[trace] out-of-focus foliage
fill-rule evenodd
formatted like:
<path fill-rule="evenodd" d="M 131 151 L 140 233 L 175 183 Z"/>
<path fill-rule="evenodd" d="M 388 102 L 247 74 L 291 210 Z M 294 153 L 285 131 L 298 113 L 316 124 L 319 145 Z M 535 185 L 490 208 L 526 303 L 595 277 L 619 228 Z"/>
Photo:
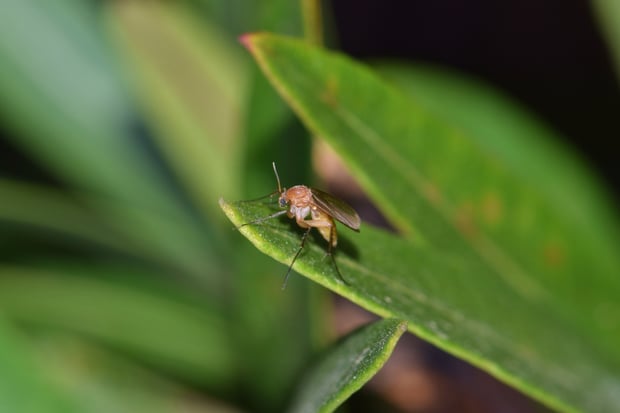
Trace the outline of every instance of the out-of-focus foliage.
<path fill-rule="evenodd" d="M 274 187 L 268 162 L 248 155 L 248 135 L 260 135 L 265 147 L 274 145 L 286 130 L 288 139 L 308 140 L 302 130 L 289 128 L 292 117 L 258 73 L 236 38 L 241 31 L 271 29 L 300 34 L 298 5 L 288 1 L 271 1 L 249 10 L 244 2 L 168 2 L 116 1 L 96 3 L 65 0 L 44 3 L 11 0 L 4 4 L 0 19 L 0 115 L 11 144 L 63 187 L 7 177 L 0 180 L 1 313 L 29 333 L 20 343 L 49 341 L 61 349 L 65 340 L 52 339 L 59 335 L 90 343 L 83 350 L 95 357 L 123 358 L 129 367 L 121 374 L 81 368 L 82 358 L 59 350 L 55 370 L 47 364 L 19 373 L 17 361 L 32 352 L 34 362 L 49 350 L 46 346 L 6 347 L 2 360 L 15 360 L 15 369 L 0 361 L 0 381 L 15 383 L 1 398 L 2 411 L 68 411 L 63 406 L 75 405 L 78 411 L 144 411 L 176 411 L 180 393 L 194 387 L 207 390 L 208 397 L 191 405 L 196 411 L 273 410 L 282 405 L 289 387 L 318 340 L 324 341 L 325 330 L 310 309 L 324 300 L 307 284 L 293 283 L 284 295 L 280 291 L 280 267 L 249 248 L 225 220 L 216 203 L 219 196 L 250 197 Z M 74 394 L 68 386 L 46 385 L 58 375 L 59 366 L 68 373 L 78 370 L 82 388 L 94 389 Z M 259 129 L 248 115 L 256 102 L 268 102 L 262 113 L 272 113 Z M 124 375 L 135 378 L 136 394 L 119 394 Z M 26 164 L 13 168 L 12 176 L 30 175 Z M 244 178 L 262 175 L 250 192 Z M 131 365 L 147 365 L 153 373 L 146 374 Z M 41 400 L 27 395 L 36 392 Z M 163 382 L 178 381 L 174 387 Z"/>

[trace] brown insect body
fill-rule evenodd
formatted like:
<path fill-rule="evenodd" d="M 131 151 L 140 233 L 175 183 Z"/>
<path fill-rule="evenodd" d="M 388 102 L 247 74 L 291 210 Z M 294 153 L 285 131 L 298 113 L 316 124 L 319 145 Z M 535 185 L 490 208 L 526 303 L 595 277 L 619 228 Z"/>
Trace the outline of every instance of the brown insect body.
<path fill-rule="evenodd" d="M 285 214 L 292 219 L 302 228 L 307 229 L 302 238 L 300 246 L 291 263 L 285 276 L 283 287 L 284 288 L 293 265 L 303 249 L 308 234 L 312 228 L 316 228 L 324 239 L 328 242 L 328 249 L 327 253 L 331 258 L 340 279 L 346 283 L 339 270 L 331 250 L 337 246 L 337 234 L 335 220 L 337 220 L 355 231 L 359 231 L 361 221 L 355 210 L 343 201 L 317 189 L 298 184 L 288 189 L 282 188 L 275 164 L 272 163 L 278 186 L 278 190 L 270 195 L 279 194 L 278 203 L 279 207 L 287 209 L 239 226 L 257 224 L 272 218 Z"/>
<path fill-rule="evenodd" d="M 299 185 L 283 190 L 279 199 L 279 204 L 282 208 L 288 205 L 287 217 L 295 219 L 297 224 L 302 228 L 316 228 L 332 248 L 337 246 L 337 234 L 334 219 L 328 214 L 320 209 L 315 202 L 312 189 L 303 185 Z M 312 219 L 306 219 L 309 215 Z"/>

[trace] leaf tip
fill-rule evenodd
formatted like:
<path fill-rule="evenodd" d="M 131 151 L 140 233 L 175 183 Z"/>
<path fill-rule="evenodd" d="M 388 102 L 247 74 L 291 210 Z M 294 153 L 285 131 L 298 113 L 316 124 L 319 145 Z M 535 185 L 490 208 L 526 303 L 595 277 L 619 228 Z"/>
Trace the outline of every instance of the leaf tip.
<path fill-rule="evenodd" d="M 225 201 L 223 197 L 220 197 L 218 202 L 220 207 L 223 211 L 228 217 L 228 218 L 232 220 L 232 212 L 230 204 L 229 204 Z"/>
<path fill-rule="evenodd" d="M 238 41 L 248 50 L 252 53 L 253 48 L 253 44 L 252 39 L 258 34 L 254 33 L 246 33 L 244 34 L 243 34 L 238 37 Z"/>
<path fill-rule="evenodd" d="M 398 325 L 397 330 L 399 332 L 399 336 L 403 334 L 407 331 L 408 327 L 408 321 L 406 320 L 401 320 Z"/>
<path fill-rule="evenodd" d="M 228 205 L 224 199 L 223 197 L 220 197 L 218 201 L 218 203 L 221 209 L 225 211 L 228 209 Z"/>

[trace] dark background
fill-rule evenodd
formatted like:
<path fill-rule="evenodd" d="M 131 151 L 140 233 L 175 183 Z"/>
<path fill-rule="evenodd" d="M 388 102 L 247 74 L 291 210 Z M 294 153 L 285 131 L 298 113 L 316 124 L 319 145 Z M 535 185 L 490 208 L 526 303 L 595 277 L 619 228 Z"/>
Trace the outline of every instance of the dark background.
<path fill-rule="evenodd" d="M 605 180 L 618 201 L 620 192 L 620 170 L 618 162 L 617 140 L 620 136 L 620 88 L 606 47 L 600 34 L 590 2 L 583 0 L 446 0 L 426 1 L 330 0 L 340 49 L 359 59 L 384 58 L 398 58 L 445 65 L 482 79 L 511 96 L 564 136 L 566 140 Z"/>

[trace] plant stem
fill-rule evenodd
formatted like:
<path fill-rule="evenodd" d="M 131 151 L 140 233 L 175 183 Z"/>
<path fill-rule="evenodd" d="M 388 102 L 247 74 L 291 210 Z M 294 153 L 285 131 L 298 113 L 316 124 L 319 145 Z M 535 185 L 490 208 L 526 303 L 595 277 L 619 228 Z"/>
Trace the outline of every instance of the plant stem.
<path fill-rule="evenodd" d="M 323 45 L 322 18 L 322 13 L 321 0 L 301 0 L 302 12 L 304 23 L 304 32 L 306 41 L 315 45 Z"/>

